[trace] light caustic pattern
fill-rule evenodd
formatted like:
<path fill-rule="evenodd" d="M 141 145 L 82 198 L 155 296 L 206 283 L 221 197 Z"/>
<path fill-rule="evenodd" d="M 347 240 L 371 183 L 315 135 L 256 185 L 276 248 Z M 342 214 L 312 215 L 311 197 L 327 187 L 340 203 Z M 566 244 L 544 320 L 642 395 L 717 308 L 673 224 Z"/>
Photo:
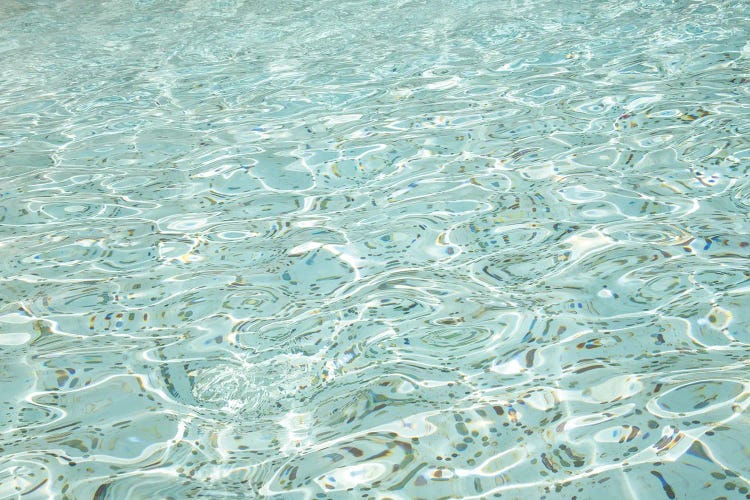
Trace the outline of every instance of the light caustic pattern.
<path fill-rule="evenodd" d="M 750 43 L 750 3 L 743 1 L 494 2 L 473 0 L 391 1 L 4 1 L 0 13 L 0 498 L 405 498 L 745 498 L 750 486 L 748 346 L 750 342 Z"/>

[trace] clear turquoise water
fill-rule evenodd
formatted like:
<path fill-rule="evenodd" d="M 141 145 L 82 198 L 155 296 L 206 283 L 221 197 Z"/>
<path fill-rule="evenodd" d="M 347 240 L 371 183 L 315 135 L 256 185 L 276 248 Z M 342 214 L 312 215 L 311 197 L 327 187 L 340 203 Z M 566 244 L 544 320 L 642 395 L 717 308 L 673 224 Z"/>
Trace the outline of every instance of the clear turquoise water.
<path fill-rule="evenodd" d="M 750 375 L 750 176 L 750 3 L 742 1 L 499 2 L 479 1 L 39 1 L 3 0 L 0 17 L 0 498 L 314 498 L 705 499 L 746 497 L 750 480 Z"/>

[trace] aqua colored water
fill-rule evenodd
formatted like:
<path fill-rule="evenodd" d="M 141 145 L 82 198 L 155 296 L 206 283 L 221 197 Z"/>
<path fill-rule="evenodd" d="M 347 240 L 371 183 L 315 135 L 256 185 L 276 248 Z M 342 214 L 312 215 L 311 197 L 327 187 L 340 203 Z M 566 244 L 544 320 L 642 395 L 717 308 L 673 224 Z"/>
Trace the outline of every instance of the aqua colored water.
<path fill-rule="evenodd" d="M 0 4 L 0 498 L 114 499 L 249 498 L 750 499 L 750 42 L 750 3 L 743 1 L 621 1 L 339 0 L 43 1 L 3 0 Z"/>

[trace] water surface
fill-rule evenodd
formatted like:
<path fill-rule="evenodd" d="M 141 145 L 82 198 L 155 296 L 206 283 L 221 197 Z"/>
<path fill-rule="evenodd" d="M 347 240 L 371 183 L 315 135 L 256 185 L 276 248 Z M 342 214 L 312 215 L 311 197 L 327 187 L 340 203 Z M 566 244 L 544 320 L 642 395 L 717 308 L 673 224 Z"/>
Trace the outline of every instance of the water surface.
<path fill-rule="evenodd" d="M 682 499 L 745 498 L 749 488 L 750 200 L 750 3 L 743 1 L 290 1 L 4 1 L 0 10 L 0 498 L 335 498 Z"/>

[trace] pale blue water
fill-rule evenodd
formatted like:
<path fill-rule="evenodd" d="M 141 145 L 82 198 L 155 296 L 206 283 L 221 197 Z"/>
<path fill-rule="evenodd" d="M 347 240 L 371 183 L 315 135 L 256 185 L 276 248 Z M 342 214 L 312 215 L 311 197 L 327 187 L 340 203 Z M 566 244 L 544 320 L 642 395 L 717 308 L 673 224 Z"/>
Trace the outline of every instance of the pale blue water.
<path fill-rule="evenodd" d="M 750 3 L 743 1 L 290 1 L 1 1 L 0 16 L 0 498 L 323 498 L 686 499 L 749 498 L 750 468 L 750 176 Z"/>

